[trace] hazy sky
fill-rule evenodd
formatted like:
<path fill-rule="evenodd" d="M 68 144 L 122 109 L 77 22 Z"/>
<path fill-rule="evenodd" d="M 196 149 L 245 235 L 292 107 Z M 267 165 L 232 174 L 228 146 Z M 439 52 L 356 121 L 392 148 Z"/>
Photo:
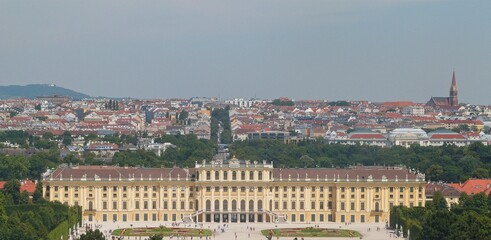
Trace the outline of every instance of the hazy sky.
<path fill-rule="evenodd" d="M 284 96 L 296 99 L 361 100 L 382 101 L 405 100 L 425 102 L 432 96 L 448 96 L 453 69 L 455 67 L 461 102 L 491 104 L 491 1 L 449 0 L 250 0 L 239 1 L 225 0 L 126 1 L 122 0 L 108 1 L 34 1 L 0 0 L 0 85 L 39 83 L 52 83 L 95 96 L 158 98 L 202 96 L 274 98 Z"/>

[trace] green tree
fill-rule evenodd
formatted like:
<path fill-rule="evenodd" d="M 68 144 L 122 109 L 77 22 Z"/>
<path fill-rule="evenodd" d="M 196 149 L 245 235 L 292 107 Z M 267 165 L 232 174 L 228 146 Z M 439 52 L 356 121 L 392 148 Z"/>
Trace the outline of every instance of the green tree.
<path fill-rule="evenodd" d="M 488 208 L 488 201 L 487 197 L 484 192 L 482 192 L 477 194 L 476 194 L 472 196 L 473 207 L 478 208 L 483 210 L 487 210 Z"/>
<path fill-rule="evenodd" d="M 491 239 L 491 219 L 485 215 L 481 215 L 473 211 L 466 211 L 460 216 L 456 219 L 456 221 L 447 228 L 451 230 L 447 239 L 480 239 L 487 240 Z"/>
<path fill-rule="evenodd" d="M 435 164 L 426 170 L 426 176 L 431 180 L 436 181 L 440 179 L 442 174 L 443 174 L 443 167 L 439 165 Z"/>
<path fill-rule="evenodd" d="M 106 238 L 104 237 L 103 233 L 99 231 L 99 229 L 94 230 L 90 229 L 88 231 L 80 236 L 79 240 L 105 240 Z"/>
<path fill-rule="evenodd" d="M 315 167 L 315 160 L 308 155 L 304 155 L 302 156 L 301 156 L 299 160 L 300 160 L 301 164 L 305 167 L 310 167 L 308 168 Z"/>
<path fill-rule="evenodd" d="M 274 99 L 271 104 L 277 106 L 294 106 L 294 102 L 290 100 Z"/>
<path fill-rule="evenodd" d="M 188 118 L 189 114 L 186 110 L 183 110 L 179 115 L 179 120 L 182 121 L 186 120 Z"/>
<path fill-rule="evenodd" d="M 474 206 L 472 205 L 474 205 L 472 200 L 468 195 L 466 192 L 461 192 L 459 199 L 459 205 L 464 208 L 469 208 Z"/>
<path fill-rule="evenodd" d="M 33 194 L 33 203 L 41 203 L 45 202 L 45 199 L 43 197 L 43 192 L 42 182 L 40 181 L 38 181 L 36 185 L 35 192 Z"/>
<path fill-rule="evenodd" d="M 154 235 L 150 237 L 149 240 L 162 240 L 163 239 L 163 235 Z"/>
<path fill-rule="evenodd" d="M 43 133 L 42 138 L 46 140 L 50 140 L 54 138 L 54 137 L 53 133 L 49 132 L 45 132 L 47 133 Z"/>
<path fill-rule="evenodd" d="M 0 154 L 0 179 L 8 180 L 13 179 L 22 179 L 27 177 L 30 165 L 30 164 L 26 157 L 20 156 L 11 156 Z"/>
<path fill-rule="evenodd" d="M 483 168 L 475 168 L 473 172 L 472 173 L 472 177 L 476 178 L 481 179 L 489 178 L 489 171 L 487 169 Z"/>
<path fill-rule="evenodd" d="M 458 127 L 451 129 L 455 132 L 467 132 L 471 131 L 470 127 L 468 126 L 470 125 L 464 124 L 463 125 L 459 125 Z"/>
<path fill-rule="evenodd" d="M 19 181 L 14 179 L 15 180 L 11 180 L 5 183 L 3 190 L 5 196 L 11 198 L 11 199 L 13 202 L 13 204 L 18 204 L 21 202 L 21 198 L 20 189 L 21 185 Z"/>
<path fill-rule="evenodd" d="M 72 140 L 73 141 L 71 133 L 67 131 L 65 131 L 62 136 L 62 141 L 63 145 L 67 146 L 72 144 Z"/>
<path fill-rule="evenodd" d="M 5 207 L 6 200 L 4 195 L 3 192 L 0 191 L 0 226 L 6 223 L 7 222 L 8 216 L 7 214 L 4 205 Z"/>
<path fill-rule="evenodd" d="M 19 204 L 28 204 L 29 202 L 29 195 L 27 191 L 23 191 L 20 193 Z"/>
<path fill-rule="evenodd" d="M 423 225 L 424 227 L 421 235 L 424 240 L 447 239 L 451 229 L 449 227 L 454 223 L 456 218 L 455 214 L 447 210 L 441 211 L 429 211 L 425 217 L 423 221 Z"/>
<path fill-rule="evenodd" d="M 74 164 L 76 165 L 81 163 L 81 161 L 75 154 L 71 153 L 67 155 L 63 158 L 63 162 L 69 164 Z"/>
<path fill-rule="evenodd" d="M 448 208 L 448 206 L 447 202 L 443 196 L 441 192 L 438 191 L 434 193 L 432 202 L 433 208 L 432 210 L 440 211 L 447 210 Z"/>

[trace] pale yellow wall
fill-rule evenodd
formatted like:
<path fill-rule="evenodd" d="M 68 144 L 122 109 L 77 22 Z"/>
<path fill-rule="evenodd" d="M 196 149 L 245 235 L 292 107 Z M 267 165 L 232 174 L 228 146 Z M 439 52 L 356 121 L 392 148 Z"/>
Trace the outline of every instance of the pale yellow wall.
<path fill-rule="evenodd" d="M 365 222 L 374 222 L 377 215 L 380 223 L 389 220 L 390 205 L 419 206 L 424 206 L 425 199 L 424 190 L 425 182 L 403 181 L 392 182 L 344 181 L 326 181 L 322 179 L 312 179 L 308 181 L 293 179 L 272 179 L 270 175 L 272 168 L 243 168 L 237 169 L 225 168 L 218 170 L 218 179 L 214 179 L 216 169 L 205 167 L 199 170 L 197 181 L 184 180 L 174 181 L 142 181 L 137 179 L 130 181 L 120 181 L 116 179 L 109 181 L 94 181 L 46 180 L 43 185 L 44 195 L 49 201 L 58 201 L 72 206 L 77 205 L 82 205 L 84 220 L 89 220 L 89 214 L 93 217 L 92 221 L 102 221 L 105 213 L 108 221 L 112 221 L 113 214 L 117 214 L 117 221 L 123 221 L 123 215 L 126 214 L 126 221 L 136 221 L 137 213 L 140 221 L 144 221 L 144 214 L 148 214 L 148 221 L 152 221 L 152 215 L 156 214 L 156 221 L 163 221 L 165 213 L 169 222 L 175 214 L 175 221 L 181 221 L 181 215 L 189 215 L 201 210 L 206 210 L 206 200 L 211 201 L 210 211 L 214 211 L 215 200 L 219 200 L 219 213 L 223 211 L 223 202 L 227 199 L 229 212 L 232 208 L 232 201 L 237 201 L 237 214 L 249 214 L 249 201 L 253 199 L 255 214 L 263 214 L 263 221 L 272 220 L 281 215 L 287 216 L 288 221 L 292 222 L 295 214 L 295 222 L 300 222 L 302 213 L 305 222 L 320 222 L 322 214 L 324 223 L 330 220 L 341 223 L 343 215 L 346 222 L 352 222 L 352 215 L 355 222 L 361 222 L 364 215 Z M 241 200 L 245 200 L 246 209 L 239 209 Z M 262 209 L 266 212 L 258 211 L 258 201 L 262 201 Z M 234 170 L 237 174 L 237 179 L 232 181 L 232 177 Z M 93 202 L 93 209 L 89 210 L 89 202 Z M 245 171 L 245 180 L 241 178 L 241 173 Z M 107 209 L 103 209 L 103 202 L 107 202 Z M 171 209 L 175 201 L 178 209 Z M 229 177 L 224 181 L 224 170 Z M 113 210 L 113 202 L 117 203 L 117 208 Z M 144 209 L 145 200 L 148 204 L 148 209 Z M 375 211 L 376 202 L 379 206 L 379 211 Z M 205 220 L 203 216 L 198 218 L 199 222 Z M 263 179 L 258 180 L 260 171 Z M 154 200 L 156 205 L 154 210 L 152 205 Z M 208 170 L 211 178 L 207 180 Z M 311 208 L 313 202 L 315 202 L 315 208 Z M 249 178 L 251 171 L 254 178 Z M 292 208 L 292 201 L 295 205 L 295 209 Z M 49 194 L 45 191 L 49 186 Z M 137 201 L 140 208 L 135 207 Z M 286 208 L 282 207 L 286 201 Z M 350 209 L 353 202 L 354 209 Z M 112 191 L 115 186 L 117 191 Z M 179 206 L 182 201 L 184 206 Z M 322 202 L 323 208 L 319 208 Z M 122 208 L 126 203 L 126 209 Z M 313 214 L 315 219 L 310 218 Z"/>

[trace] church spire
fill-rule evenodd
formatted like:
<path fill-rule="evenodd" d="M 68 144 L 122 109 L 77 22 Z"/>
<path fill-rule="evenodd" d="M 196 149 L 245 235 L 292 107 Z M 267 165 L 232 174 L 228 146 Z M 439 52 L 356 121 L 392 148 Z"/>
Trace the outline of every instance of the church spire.
<path fill-rule="evenodd" d="M 455 74 L 455 70 L 453 70 L 452 81 L 450 91 L 449 102 L 451 106 L 458 106 L 458 92 L 456 80 Z"/>

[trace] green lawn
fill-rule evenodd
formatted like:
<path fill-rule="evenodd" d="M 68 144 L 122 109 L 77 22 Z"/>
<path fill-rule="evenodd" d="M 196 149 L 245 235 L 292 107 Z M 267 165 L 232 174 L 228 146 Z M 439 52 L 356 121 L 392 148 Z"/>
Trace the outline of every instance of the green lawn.
<path fill-rule="evenodd" d="M 201 229 L 187 228 L 177 228 L 155 227 L 150 227 L 148 228 L 127 228 L 114 230 L 112 233 L 113 236 L 150 236 L 154 235 L 171 236 L 212 236 L 212 231 L 205 229 L 199 230 Z"/>
<path fill-rule="evenodd" d="M 270 229 L 262 230 L 261 233 L 265 236 L 271 235 L 277 237 L 275 236 L 284 237 L 358 237 L 363 236 L 359 232 L 351 230 L 336 229 L 314 228 L 280 228 L 278 229 Z"/>

